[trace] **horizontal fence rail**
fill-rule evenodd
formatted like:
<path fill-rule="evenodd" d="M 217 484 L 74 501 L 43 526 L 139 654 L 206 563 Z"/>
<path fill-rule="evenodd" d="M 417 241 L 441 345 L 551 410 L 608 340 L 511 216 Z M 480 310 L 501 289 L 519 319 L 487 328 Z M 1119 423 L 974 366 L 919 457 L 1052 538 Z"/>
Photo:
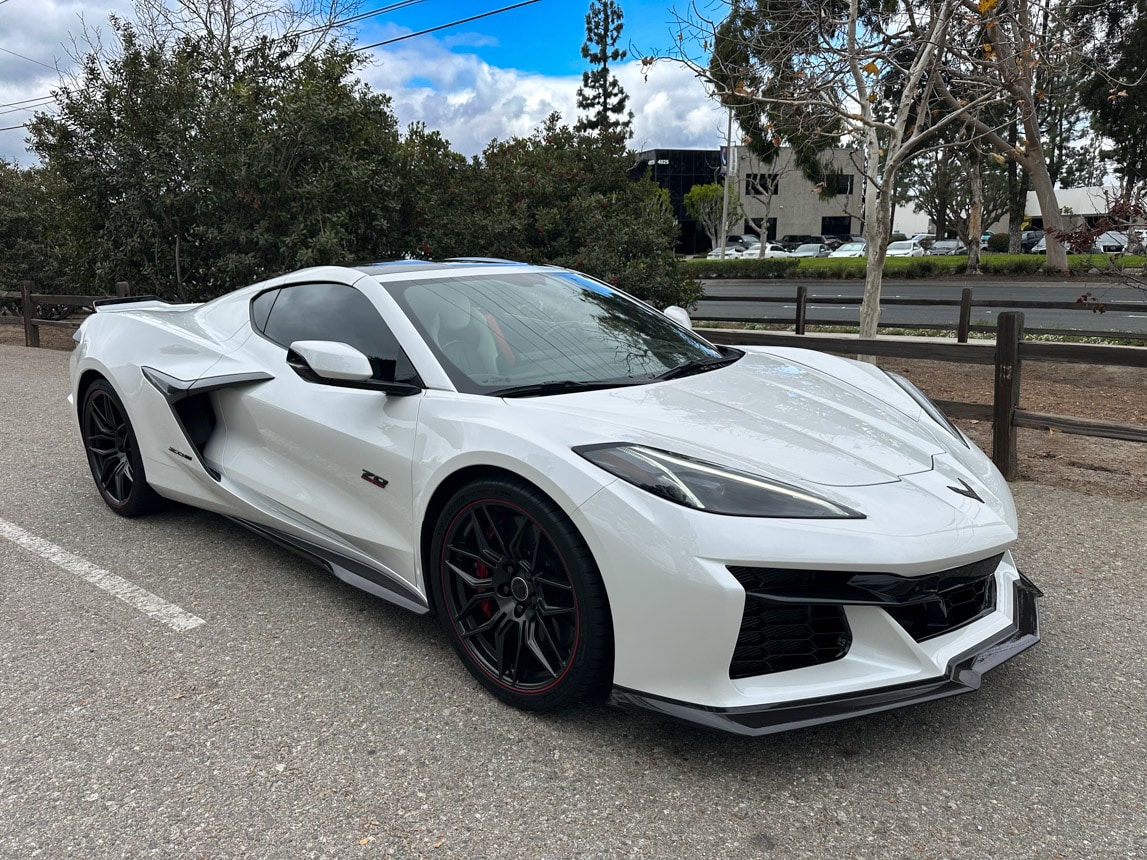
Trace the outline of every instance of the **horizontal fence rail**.
<path fill-rule="evenodd" d="M 40 347 L 39 327 L 43 326 L 77 328 L 80 321 L 69 319 L 51 319 L 36 316 L 37 310 L 47 305 L 93 310 L 95 301 L 110 298 L 105 295 L 89 296 L 58 294 L 41 294 L 32 292 L 33 282 L 22 282 L 20 292 L 0 292 L 0 301 L 20 300 L 21 313 L 19 317 L 0 317 L 0 323 L 23 324 L 25 332 L 25 342 L 28 347 Z M 129 295 L 129 284 L 125 282 L 116 282 L 116 296 L 121 298 Z"/>
<path fill-rule="evenodd" d="M 1008 310 L 998 316 L 996 342 L 955 342 L 932 338 L 861 339 L 857 336 L 848 336 L 726 329 L 698 328 L 698 332 L 714 343 L 806 348 L 835 354 L 877 356 L 994 366 L 993 404 L 938 400 L 937 405 L 952 417 L 993 422 L 992 460 L 1009 481 L 1018 476 L 1017 460 L 1018 428 L 1051 430 L 1071 434 L 1147 443 L 1147 430 L 1145 426 L 1035 412 L 1019 409 L 1022 363 L 1032 361 L 1110 365 L 1147 369 L 1147 348 L 1024 341 L 1023 313 Z"/>
<path fill-rule="evenodd" d="M 1076 301 L 974 299 L 973 288 L 962 288 L 961 299 L 923 298 L 881 298 L 880 306 L 942 307 L 959 309 L 958 322 L 954 325 L 946 322 L 926 323 L 879 323 L 879 327 L 906 330 L 956 330 L 959 343 L 967 342 L 970 331 L 991 332 L 997 330 L 995 325 L 971 324 L 972 312 L 974 308 L 999 309 L 1081 310 L 1085 306 Z M 787 316 L 733 317 L 698 311 L 697 317 L 706 321 L 728 323 L 749 323 L 794 326 L 797 334 L 805 334 L 808 326 L 838 326 L 850 324 L 835 320 L 809 318 L 809 305 L 861 306 L 863 299 L 857 296 L 810 296 L 806 285 L 799 285 L 792 296 L 746 296 L 706 295 L 700 300 L 707 303 L 790 304 L 795 306 L 795 313 Z M 1123 332 L 1031 328 L 1026 330 L 1029 334 L 1131 339 L 1147 341 L 1147 334 Z M 1103 310 L 1114 312 L 1147 312 L 1147 302 L 1102 302 Z"/>

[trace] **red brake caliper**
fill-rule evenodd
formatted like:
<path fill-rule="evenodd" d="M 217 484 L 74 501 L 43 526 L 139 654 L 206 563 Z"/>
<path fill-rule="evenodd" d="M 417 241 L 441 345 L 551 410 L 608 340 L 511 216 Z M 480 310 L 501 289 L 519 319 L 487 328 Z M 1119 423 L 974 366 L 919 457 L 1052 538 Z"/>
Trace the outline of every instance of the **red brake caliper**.
<path fill-rule="evenodd" d="M 485 599 L 479 605 L 479 609 L 487 619 L 493 616 L 495 609 L 495 602 L 491 599 Z M 481 562 L 475 562 L 475 575 L 479 578 L 486 579 L 490 579 L 490 572 L 487 566 Z"/>

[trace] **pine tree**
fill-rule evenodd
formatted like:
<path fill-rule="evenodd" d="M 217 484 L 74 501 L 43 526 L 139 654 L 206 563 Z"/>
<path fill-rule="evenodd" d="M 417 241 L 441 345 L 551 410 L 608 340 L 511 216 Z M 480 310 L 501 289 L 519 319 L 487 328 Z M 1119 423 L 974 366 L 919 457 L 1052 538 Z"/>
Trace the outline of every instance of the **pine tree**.
<path fill-rule="evenodd" d="M 593 0 L 585 19 L 587 38 L 581 49 L 582 56 L 594 66 L 591 70 L 583 73 L 583 85 L 578 89 L 577 108 L 589 113 L 580 118 L 575 126 L 575 130 L 599 135 L 618 134 L 622 140 L 627 140 L 632 132 L 632 112 L 627 111 L 628 96 L 609 68 L 609 63 L 625 59 L 627 52 L 616 47 L 623 27 L 623 12 L 614 0 Z"/>

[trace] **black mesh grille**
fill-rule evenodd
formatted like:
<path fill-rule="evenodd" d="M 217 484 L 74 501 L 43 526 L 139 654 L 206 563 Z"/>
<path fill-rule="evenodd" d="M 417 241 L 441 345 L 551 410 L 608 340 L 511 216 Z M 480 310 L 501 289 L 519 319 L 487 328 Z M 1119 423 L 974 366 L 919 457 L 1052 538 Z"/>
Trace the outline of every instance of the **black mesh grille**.
<path fill-rule="evenodd" d="M 996 607 L 995 572 L 1003 553 L 959 567 L 920 577 L 906 577 L 893 574 L 730 566 L 729 570 L 747 591 L 746 603 L 738 640 L 730 667 L 730 677 L 739 678 L 815 665 L 839 659 L 847 653 L 852 639 L 843 608 L 847 605 L 878 605 L 886 611 L 918 642 L 949 632 L 988 614 Z"/>
<path fill-rule="evenodd" d="M 730 678 L 739 678 L 806 667 L 839 659 L 847 653 L 852 637 L 842 607 L 830 605 L 783 604 L 748 596 L 737 643 L 730 667 Z"/>

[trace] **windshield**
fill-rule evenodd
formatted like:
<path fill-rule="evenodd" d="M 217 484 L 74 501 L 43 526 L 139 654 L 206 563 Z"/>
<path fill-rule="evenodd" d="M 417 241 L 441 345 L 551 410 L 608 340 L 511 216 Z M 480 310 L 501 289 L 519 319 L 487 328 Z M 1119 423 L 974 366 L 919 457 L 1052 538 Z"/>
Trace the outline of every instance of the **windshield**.
<path fill-rule="evenodd" d="M 841 246 L 839 250 L 844 251 L 859 251 L 864 249 L 864 243 L 858 242 L 852 243 L 847 243 Z"/>
<path fill-rule="evenodd" d="M 913 243 L 908 241 L 898 241 L 891 243 L 888 247 L 889 250 L 911 250 Z"/>
<path fill-rule="evenodd" d="M 727 358 L 727 354 L 644 304 L 601 283 L 575 273 L 556 270 L 459 276 L 383 284 L 415 324 L 459 391 L 500 395 L 513 387 L 534 387 L 555 383 L 573 383 L 625 385 L 650 382 L 678 368 Z"/>

